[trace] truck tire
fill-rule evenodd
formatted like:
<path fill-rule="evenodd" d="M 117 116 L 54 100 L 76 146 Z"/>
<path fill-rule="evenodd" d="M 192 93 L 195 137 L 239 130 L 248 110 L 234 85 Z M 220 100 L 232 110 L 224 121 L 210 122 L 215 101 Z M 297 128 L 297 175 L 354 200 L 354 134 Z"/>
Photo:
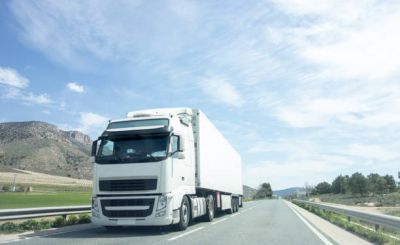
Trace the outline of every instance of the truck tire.
<path fill-rule="evenodd" d="M 231 208 L 226 210 L 227 215 L 228 214 L 232 214 L 234 211 L 234 200 L 235 199 L 231 198 Z"/>
<path fill-rule="evenodd" d="M 182 200 L 181 206 L 180 209 L 180 218 L 179 222 L 173 227 L 177 230 L 180 231 L 186 230 L 186 229 L 188 226 L 191 218 L 189 201 L 187 197 L 185 195 Z"/>
<path fill-rule="evenodd" d="M 214 219 L 215 213 L 215 204 L 214 199 L 212 195 L 208 195 L 206 199 L 207 211 L 206 209 L 205 221 L 210 222 Z"/>
<path fill-rule="evenodd" d="M 233 211 L 235 214 L 238 210 L 237 204 L 237 200 L 235 197 L 233 200 Z"/>
<path fill-rule="evenodd" d="M 235 203 L 236 205 L 236 212 L 240 211 L 239 210 L 239 199 L 237 198 Z"/>

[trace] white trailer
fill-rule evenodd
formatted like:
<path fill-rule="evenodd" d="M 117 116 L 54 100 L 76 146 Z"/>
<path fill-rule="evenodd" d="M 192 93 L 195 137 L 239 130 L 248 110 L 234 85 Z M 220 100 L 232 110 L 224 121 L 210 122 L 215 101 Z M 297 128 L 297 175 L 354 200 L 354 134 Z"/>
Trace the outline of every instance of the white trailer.
<path fill-rule="evenodd" d="M 95 156 L 92 203 L 92 222 L 111 228 L 123 226 L 148 225 L 173 225 L 180 230 L 186 229 L 191 219 L 202 217 L 208 221 L 213 220 L 216 211 L 224 211 L 228 213 L 236 212 L 242 204 L 242 190 L 241 157 L 202 112 L 196 109 L 182 108 L 167 108 L 129 112 L 127 118 L 110 121 L 105 131 L 93 144 L 91 155 Z"/>

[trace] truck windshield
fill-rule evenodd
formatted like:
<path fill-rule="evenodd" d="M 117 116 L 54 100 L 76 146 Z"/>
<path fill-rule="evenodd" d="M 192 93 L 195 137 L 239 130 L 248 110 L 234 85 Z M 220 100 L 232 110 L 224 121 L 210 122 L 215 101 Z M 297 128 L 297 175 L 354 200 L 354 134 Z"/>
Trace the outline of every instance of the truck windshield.
<path fill-rule="evenodd" d="M 96 162 L 100 164 L 127 163 L 147 162 L 154 161 L 159 161 L 165 159 L 167 156 L 168 136 L 152 136 L 150 137 L 141 137 L 125 139 L 106 139 L 102 140 L 99 149 L 98 153 L 96 157 Z"/>

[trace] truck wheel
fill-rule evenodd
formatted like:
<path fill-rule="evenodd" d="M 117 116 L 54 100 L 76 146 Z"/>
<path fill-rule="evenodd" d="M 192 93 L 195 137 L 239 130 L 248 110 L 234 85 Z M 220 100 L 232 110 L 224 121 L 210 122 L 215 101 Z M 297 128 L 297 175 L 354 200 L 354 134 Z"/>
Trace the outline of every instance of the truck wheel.
<path fill-rule="evenodd" d="M 212 195 L 208 195 L 206 199 L 207 210 L 206 213 L 205 220 L 209 222 L 210 222 L 214 219 L 215 211 L 214 199 Z"/>
<path fill-rule="evenodd" d="M 234 212 L 234 200 L 235 199 L 231 198 L 231 208 L 226 210 L 226 213 L 231 214 Z"/>
<path fill-rule="evenodd" d="M 190 212 L 190 207 L 188 199 L 186 196 L 184 196 L 181 204 L 180 211 L 180 217 L 179 224 L 178 222 L 175 226 L 175 229 L 181 231 L 186 230 L 186 227 L 187 229 L 191 217 Z"/>
<path fill-rule="evenodd" d="M 236 207 L 236 212 L 240 211 L 239 210 L 239 199 L 236 199 L 236 203 L 235 201 Z"/>

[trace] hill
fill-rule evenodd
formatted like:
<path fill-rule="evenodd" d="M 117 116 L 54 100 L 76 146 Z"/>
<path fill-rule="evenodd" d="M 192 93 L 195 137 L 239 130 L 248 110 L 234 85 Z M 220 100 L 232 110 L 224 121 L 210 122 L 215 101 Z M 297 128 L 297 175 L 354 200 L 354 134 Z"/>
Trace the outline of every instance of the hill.
<path fill-rule="evenodd" d="M 279 196 L 283 197 L 288 196 L 295 193 L 300 194 L 305 194 L 305 188 L 301 187 L 293 187 L 289 188 L 280 190 L 273 191 L 273 195 Z"/>
<path fill-rule="evenodd" d="M 78 131 L 65 131 L 60 129 L 56 126 L 45 122 L 32 121 L 26 122 L 14 122 L 0 123 L 0 166 L 8 168 L 15 168 L 54 175 L 88 179 L 91 179 L 91 164 L 89 160 L 91 143 L 90 137 Z"/>

